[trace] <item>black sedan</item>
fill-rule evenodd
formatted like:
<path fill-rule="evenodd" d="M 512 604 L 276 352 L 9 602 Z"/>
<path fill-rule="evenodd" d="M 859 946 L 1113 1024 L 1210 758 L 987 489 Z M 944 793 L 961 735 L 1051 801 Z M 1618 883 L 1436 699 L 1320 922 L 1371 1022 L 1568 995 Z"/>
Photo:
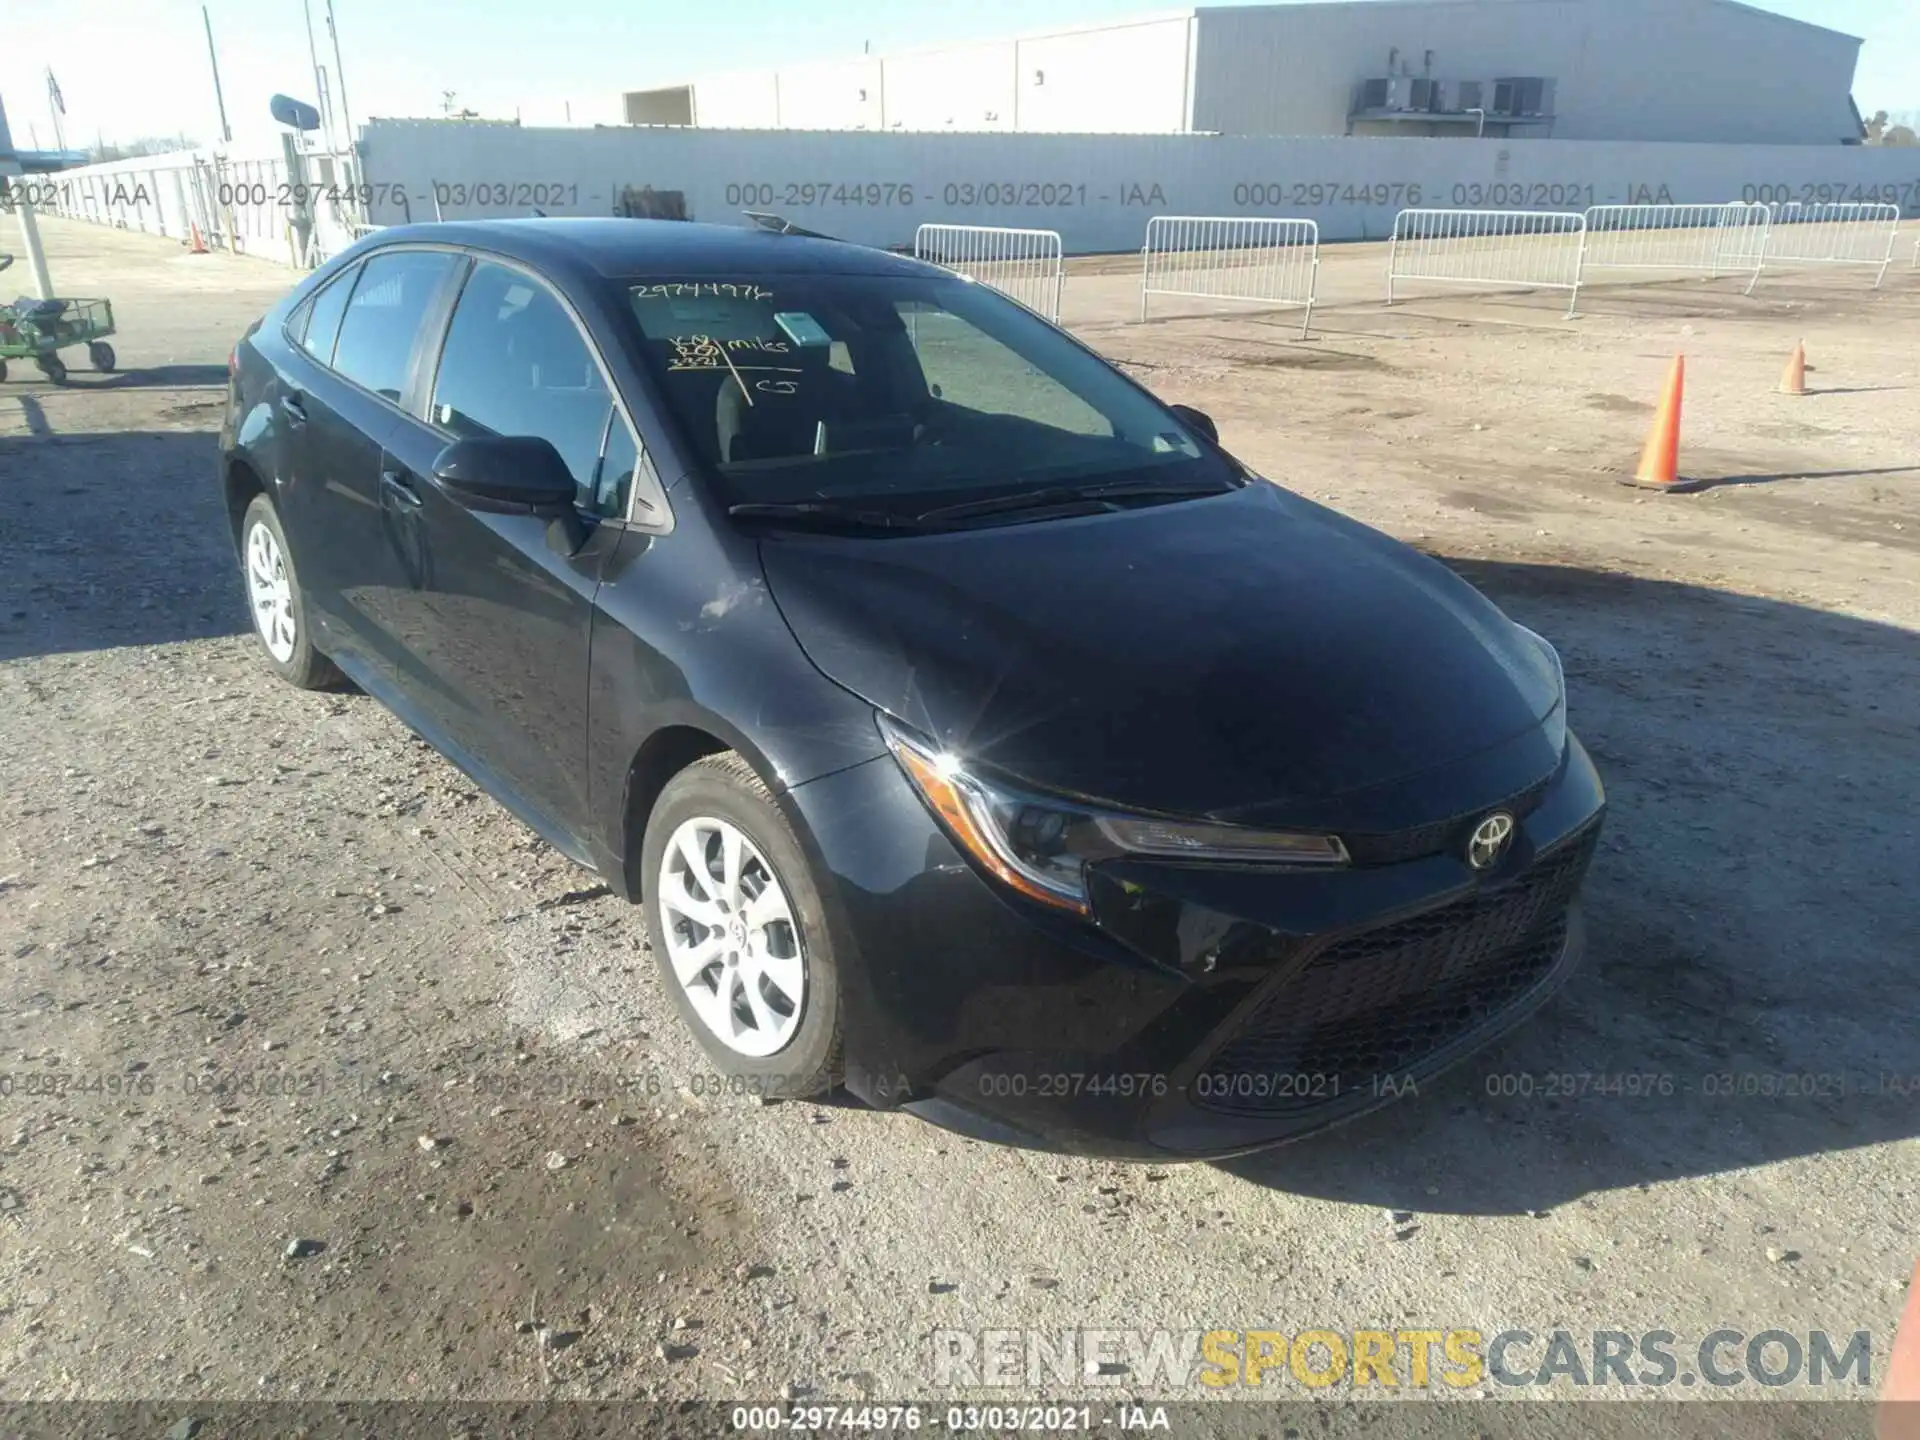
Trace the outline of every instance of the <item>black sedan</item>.
<path fill-rule="evenodd" d="M 261 647 L 281 677 L 313 689 L 349 679 L 394 711 L 544 838 L 643 907 L 664 986 L 716 1066 L 767 1094 L 810 1096 L 837 1086 L 975 1136 L 1122 1156 L 1217 1157 L 1294 1137 L 1382 1103 L 1520 1022 L 1561 984 L 1582 948 L 1576 899 L 1605 808 L 1601 783 L 1567 721 L 1558 655 L 1432 559 L 1248 472 L 1198 411 L 1165 405 L 1068 336 L 989 288 L 916 261 L 816 237 L 671 222 L 530 219 L 379 231 L 304 281 L 234 349 L 220 479 Z"/>

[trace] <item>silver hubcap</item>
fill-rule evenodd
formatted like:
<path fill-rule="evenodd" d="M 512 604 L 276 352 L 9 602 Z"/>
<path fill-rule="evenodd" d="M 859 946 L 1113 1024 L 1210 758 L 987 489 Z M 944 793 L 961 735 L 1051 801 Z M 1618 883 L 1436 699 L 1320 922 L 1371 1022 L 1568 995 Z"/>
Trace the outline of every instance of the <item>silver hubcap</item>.
<path fill-rule="evenodd" d="M 679 826 L 668 842 L 660 867 L 657 892 L 669 962 L 696 1015 L 728 1048 L 743 1056 L 758 1058 L 775 1055 L 791 1041 L 799 1025 L 805 993 L 806 966 L 791 905 L 770 864 L 744 832 L 722 818 L 696 817 Z"/>
<path fill-rule="evenodd" d="M 272 532 L 263 524 L 256 523 L 249 531 L 246 547 L 246 575 L 256 626 L 269 653 L 282 664 L 290 661 L 294 653 L 296 640 L 292 587 L 282 551 Z"/>

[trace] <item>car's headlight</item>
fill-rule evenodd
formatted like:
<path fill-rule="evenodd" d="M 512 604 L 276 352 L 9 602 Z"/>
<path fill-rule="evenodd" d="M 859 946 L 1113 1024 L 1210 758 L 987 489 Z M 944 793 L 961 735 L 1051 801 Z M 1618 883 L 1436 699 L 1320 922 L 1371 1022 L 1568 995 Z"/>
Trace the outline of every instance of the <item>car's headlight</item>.
<path fill-rule="evenodd" d="M 1090 909 L 1085 872 L 1088 864 L 1127 855 L 1286 867 L 1340 865 L 1349 859 L 1338 837 L 1265 831 L 1208 822 L 1192 822 L 1104 811 L 1069 800 L 1021 793 L 978 775 L 961 761 L 879 715 L 881 733 L 910 780 L 956 841 L 982 866 L 1008 886 L 1033 900 L 1085 915 Z"/>
<path fill-rule="evenodd" d="M 1567 731 L 1566 687 L 1563 663 L 1555 647 L 1542 636 L 1526 627 L 1515 624 L 1515 628 L 1531 641 L 1539 652 L 1550 675 L 1553 692 L 1553 707 L 1543 722 L 1548 728 L 1549 742 L 1556 756 L 1565 748 Z"/>

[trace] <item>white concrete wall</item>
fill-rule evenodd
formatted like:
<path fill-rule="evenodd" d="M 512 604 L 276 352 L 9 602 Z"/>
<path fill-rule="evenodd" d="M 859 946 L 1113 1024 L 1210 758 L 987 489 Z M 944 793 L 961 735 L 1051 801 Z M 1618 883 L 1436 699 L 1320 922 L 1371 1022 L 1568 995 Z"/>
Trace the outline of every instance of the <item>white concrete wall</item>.
<path fill-rule="evenodd" d="M 1187 86 L 1189 17 L 1173 16 L 1139 23 L 1017 41 L 1018 129 L 1024 132 L 1094 133 L 1175 133 L 1187 129 Z"/>
<path fill-rule="evenodd" d="M 1190 15 L 1183 14 L 1076 31 L 784 67 L 776 71 L 721 75 L 693 81 L 696 123 L 701 127 L 1087 133 L 1173 133 L 1187 128 Z"/>
<path fill-rule="evenodd" d="M 941 131 L 1012 131 L 1016 107 L 1017 46 L 1011 40 L 908 53 L 885 58 L 886 129 Z"/>
<path fill-rule="evenodd" d="M 1427 50 L 1434 51 L 1433 77 L 1446 80 L 1490 80 L 1498 76 L 1543 76 L 1558 81 L 1556 139 L 1669 140 L 1758 144 L 1836 144 L 1857 131 L 1847 102 L 1860 45 L 1850 38 L 1718 0 L 1378 0 L 1374 2 L 1204 8 L 1196 12 L 1194 128 L 1234 134 L 1341 134 L 1357 81 L 1385 75 L 1392 48 L 1421 75 Z"/>
<path fill-rule="evenodd" d="M 880 61 L 873 57 L 857 57 L 850 60 L 784 68 L 778 74 L 779 123 L 782 128 L 809 129 L 879 129 L 882 124 L 882 82 Z"/>
<path fill-rule="evenodd" d="M 555 130 L 433 121 L 376 121 L 362 132 L 366 180 L 377 189 L 375 222 L 432 218 L 434 185 L 541 186 L 541 206 L 552 214 L 607 215 L 619 184 L 683 192 L 693 219 L 739 224 L 741 209 L 772 210 L 805 227 L 872 245 L 907 245 L 922 221 L 1057 229 L 1072 253 L 1136 249 L 1153 214 L 1292 216 L 1317 220 L 1327 240 L 1384 237 L 1399 209 L 1412 205 L 1475 208 L 1583 209 L 1596 204 L 1667 202 L 1890 200 L 1920 219 L 1920 175 L 1909 152 L 1895 148 L 1660 144 L 1516 140 L 940 134 L 643 129 Z M 527 214 L 526 204 L 444 205 L 446 218 Z"/>
<path fill-rule="evenodd" d="M 694 123 L 701 127 L 774 128 L 779 127 L 778 83 L 776 72 L 754 71 L 723 74 L 705 77 L 694 86 Z"/>

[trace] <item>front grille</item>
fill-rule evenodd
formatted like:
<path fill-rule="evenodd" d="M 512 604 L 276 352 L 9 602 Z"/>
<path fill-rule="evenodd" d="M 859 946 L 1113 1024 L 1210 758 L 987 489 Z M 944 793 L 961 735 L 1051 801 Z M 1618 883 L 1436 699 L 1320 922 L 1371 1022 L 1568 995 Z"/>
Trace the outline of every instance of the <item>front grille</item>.
<path fill-rule="evenodd" d="M 1417 828 L 1388 833 L 1341 833 L 1350 858 L 1357 867 L 1396 864 L 1444 853 L 1463 854 L 1472 829 L 1483 818 L 1496 810 L 1505 810 L 1521 821 L 1543 802 L 1554 778 L 1551 774 L 1523 790 L 1500 801 Z"/>
<path fill-rule="evenodd" d="M 1317 1108 L 1371 1089 L 1382 1079 L 1399 1080 L 1449 1043 L 1483 1025 L 1523 997 L 1551 970 L 1564 944 L 1568 912 L 1598 841 L 1595 829 L 1546 857 L 1512 883 L 1337 942 L 1309 961 L 1303 970 L 1278 982 L 1189 1087 L 1193 1104 L 1222 1113 L 1272 1115 Z"/>

